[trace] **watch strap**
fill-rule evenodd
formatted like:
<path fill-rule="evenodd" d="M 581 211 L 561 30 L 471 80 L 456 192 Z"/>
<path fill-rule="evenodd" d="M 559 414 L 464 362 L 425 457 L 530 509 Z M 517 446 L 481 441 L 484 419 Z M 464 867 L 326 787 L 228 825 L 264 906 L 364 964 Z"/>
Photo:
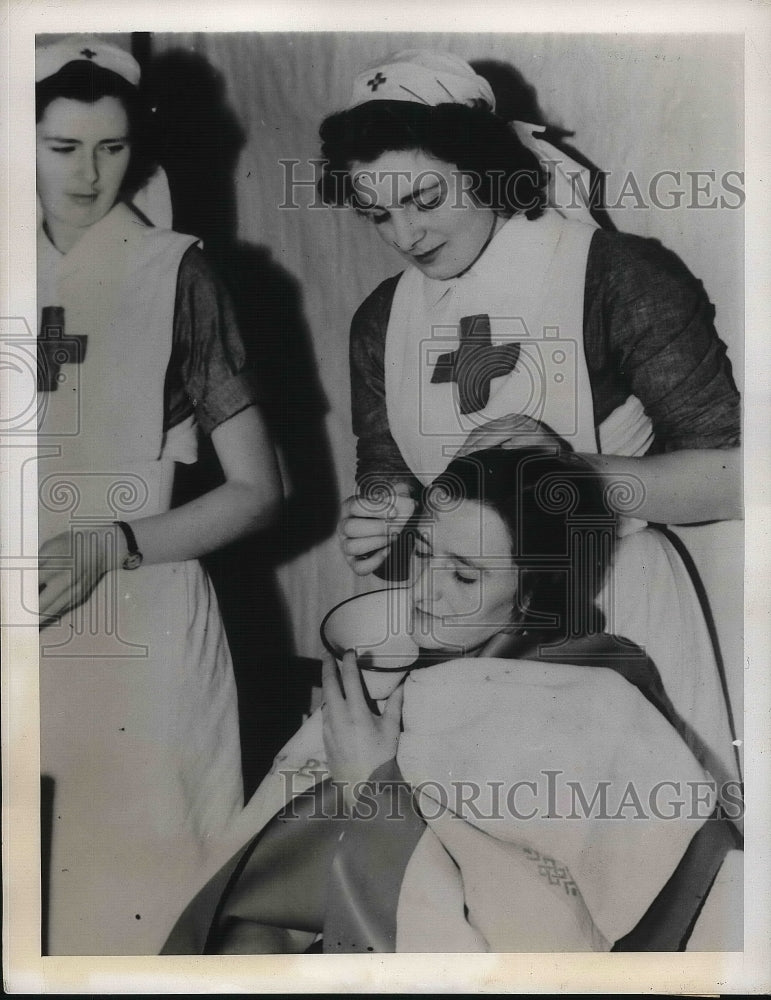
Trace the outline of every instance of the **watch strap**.
<path fill-rule="evenodd" d="M 126 541 L 128 551 L 122 562 L 122 567 L 127 570 L 136 569 L 142 564 L 143 556 L 139 549 L 134 531 L 128 523 L 121 521 L 112 522 L 121 529 Z"/>

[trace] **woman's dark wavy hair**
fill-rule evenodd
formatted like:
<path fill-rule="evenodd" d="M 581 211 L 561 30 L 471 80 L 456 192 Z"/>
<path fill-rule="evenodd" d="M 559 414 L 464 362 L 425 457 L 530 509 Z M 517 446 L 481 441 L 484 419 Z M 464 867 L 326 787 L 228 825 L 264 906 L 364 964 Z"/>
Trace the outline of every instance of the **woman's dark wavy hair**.
<path fill-rule="evenodd" d="M 327 117 L 320 127 L 323 165 L 317 188 L 323 202 L 331 206 L 350 205 L 354 197 L 349 171 L 353 162 L 371 163 L 388 151 L 418 150 L 438 160 L 455 166 L 472 180 L 470 190 L 480 204 L 507 218 L 522 212 L 530 220 L 542 214 L 546 198 L 546 175 L 537 157 L 522 144 L 512 129 L 483 102 L 481 108 L 452 103 L 428 106 L 412 102 L 382 100 L 369 102 Z"/>
<path fill-rule="evenodd" d="M 131 154 L 128 168 L 120 192 L 121 197 L 130 198 L 144 184 L 154 171 L 156 164 L 152 151 L 152 120 L 139 89 L 126 80 L 122 76 L 86 60 L 76 60 L 68 63 L 56 73 L 36 84 L 36 122 L 40 122 L 50 104 L 58 98 L 72 99 L 87 104 L 94 104 L 103 97 L 114 97 L 121 101 L 128 117 L 131 145 Z"/>
<path fill-rule="evenodd" d="M 511 539 L 511 555 L 519 571 L 519 586 L 513 620 L 519 627 L 543 633 L 551 640 L 601 632 L 604 618 L 594 604 L 612 557 L 616 520 L 607 505 L 601 480 L 585 461 L 574 454 L 550 448 L 505 449 L 498 446 L 455 459 L 424 491 L 423 507 L 430 512 L 450 509 L 464 499 L 474 500 L 495 510 L 508 528 Z"/>

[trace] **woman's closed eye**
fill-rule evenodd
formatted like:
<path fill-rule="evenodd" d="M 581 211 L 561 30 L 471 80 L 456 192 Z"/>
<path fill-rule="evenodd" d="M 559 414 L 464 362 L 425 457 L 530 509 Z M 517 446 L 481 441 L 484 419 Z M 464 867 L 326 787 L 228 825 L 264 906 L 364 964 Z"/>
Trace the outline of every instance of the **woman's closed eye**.
<path fill-rule="evenodd" d="M 438 185 L 424 192 L 421 192 L 415 197 L 413 202 L 419 211 L 430 211 L 440 206 L 444 200 L 444 191 L 442 187 Z"/>
<path fill-rule="evenodd" d="M 377 225 L 386 221 L 390 218 L 390 212 L 384 210 L 380 211 L 365 208 L 354 205 L 354 210 L 359 216 L 372 222 Z"/>
<path fill-rule="evenodd" d="M 104 151 L 112 155 L 116 155 L 124 151 L 129 144 L 126 142 L 116 142 L 112 143 L 106 143 L 99 146 L 100 151 Z M 80 147 L 76 142 L 72 144 L 66 144 L 52 145 L 48 147 L 50 151 L 62 154 L 68 154 L 73 152 Z"/>
<path fill-rule="evenodd" d="M 454 579 L 458 582 L 467 585 L 475 584 L 479 581 L 480 577 L 479 571 L 466 566 L 464 563 L 460 565 L 456 563 L 450 562 L 443 567 L 447 569 L 452 569 Z M 424 561 L 431 559 L 433 555 L 432 551 L 427 547 L 418 541 L 415 545 L 413 552 L 414 557 L 419 560 Z"/>

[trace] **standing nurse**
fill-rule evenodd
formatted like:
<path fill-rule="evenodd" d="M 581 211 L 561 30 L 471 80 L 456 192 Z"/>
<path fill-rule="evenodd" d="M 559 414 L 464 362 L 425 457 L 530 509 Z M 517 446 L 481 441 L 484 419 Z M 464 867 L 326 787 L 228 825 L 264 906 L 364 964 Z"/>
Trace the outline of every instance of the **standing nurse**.
<path fill-rule="evenodd" d="M 178 910 L 174 894 L 243 805 L 236 691 L 230 654 L 214 591 L 197 558 L 270 523 L 281 497 L 276 462 L 244 365 L 244 354 L 232 310 L 191 237 L 152 227 L 133 207 L 131 197 L 147 176 L 147 123 L 138 88 L 140 68 L 128 53 L 93 36 L 79 36 L 36 50 L 37 186 L 43 213 L 38 233 L 39 385 L 39 533 L 41 766 L 54 797 L 44 899 L 44 951 L 59 955 L 156 954 Z M 197 461 L 197 428 L 210 435 L 224 472 L 225 484 L 192 503 L 170 510 L 175 464 Z"/>

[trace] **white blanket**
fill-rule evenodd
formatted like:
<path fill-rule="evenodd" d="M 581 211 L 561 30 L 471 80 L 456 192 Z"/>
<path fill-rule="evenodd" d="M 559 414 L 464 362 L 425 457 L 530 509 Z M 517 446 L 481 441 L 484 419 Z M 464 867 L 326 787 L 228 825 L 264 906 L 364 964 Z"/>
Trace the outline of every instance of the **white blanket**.
<path fill-rule="evenodd" d="M 396 951 L 605 951 L 635 926 L 672 874 L 690 842 L 715 807 L 711 781 L 670 724 L 634 686 L 610 669 L 497 659 L 465 659 L 414 671 L 407 679 L 397 764 L 415 790 L 426 828 L 399 879 Z M 312 786 L 326 771 L 321 726 L 323 707 L 310 718 L 287 745 L 231 831 L 230 851 L 215 856 L 180 909 L 235 851 L 262 829 L 290 796 Z M 383 881 L 390 876 L 373 857 L 373 869 Z"/>

